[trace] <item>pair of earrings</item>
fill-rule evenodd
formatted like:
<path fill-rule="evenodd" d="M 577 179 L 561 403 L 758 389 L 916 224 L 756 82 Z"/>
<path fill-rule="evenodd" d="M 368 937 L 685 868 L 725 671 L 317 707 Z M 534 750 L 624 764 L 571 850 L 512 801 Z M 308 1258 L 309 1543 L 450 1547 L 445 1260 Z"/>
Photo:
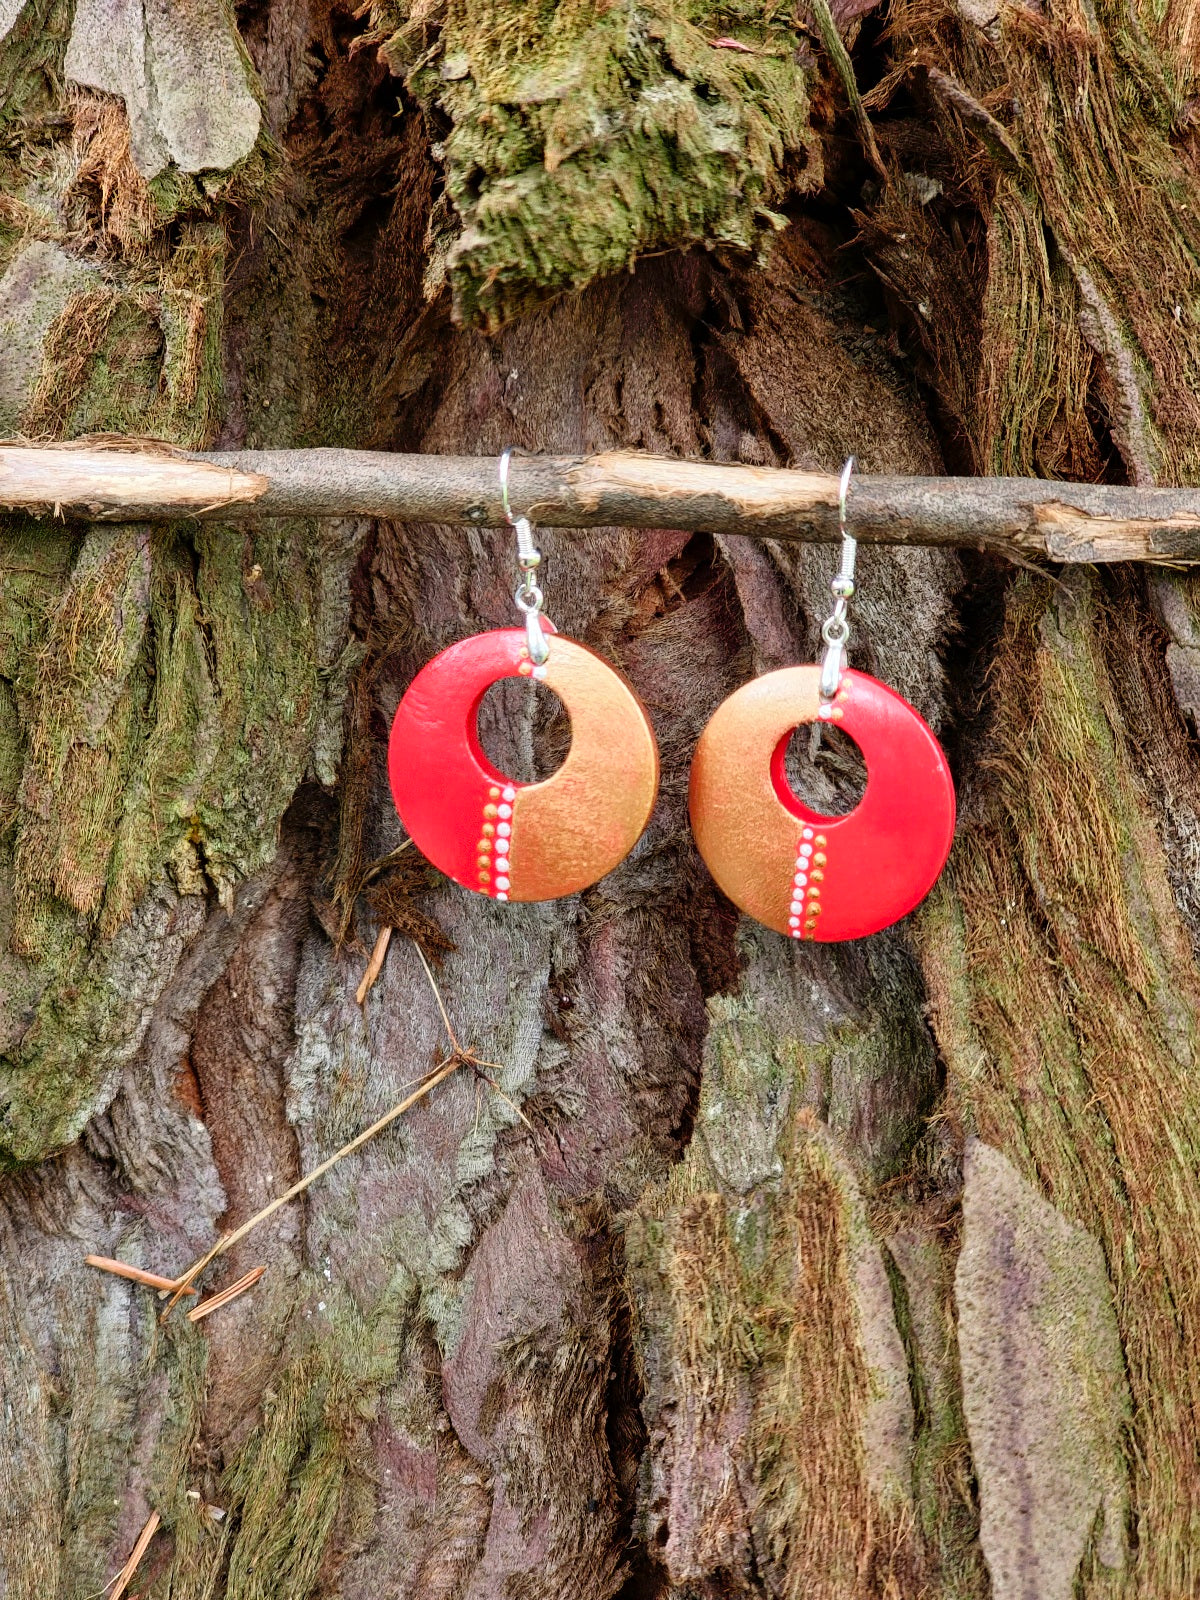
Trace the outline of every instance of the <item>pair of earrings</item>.
<path fill-rule="evenodd" d="M 509 450 L 498 464 L 505 516 L 516 533 L 521 581 L 514 596 L 525 626 L 480 634 L 448 647 L 419 672 L 399 704 L 389 742 L 389 778 L 398 812 L 414 842 L 435 866 L 464 886 L 499 901 L 538 901 L 576 893 L 611 871 L 633 848 L 649 821 L 659 787 L 659 754 L 648 714 L 622 675 L 588 648 L 557 633 L 545 616 L 536 574 L 540 561 L 528 519 L 512 515 L 508 494 Z M 717 709 L 699 739 L 690 776 L 690 817 L 697 845 L 717 884 L 741 909 L 782 934 L 801 940 L 840 941 L 874 933 L 906 915 L 932 888 L 948 856 L 954 828 L 956 798 L 944 752 L 918 712 L 888 686 L 844 666 L 848 602 L 854 592 L 855 541 L 847 534 L 844 514 L 853 458 L 842 474 L 840 501 L 843 560 L 831 585 L 835 606 L 822 631 L 826 649 L 822 664 L 784 668 L 745 684 Z M 490 685 L 509 675 L 543 682 L 559 696 L 571 721 L 571 745 L 562 767 L 543 782 L 515 784 L 491 765 L 479 744 L 476 715 Z M 861 802 L 846 816 L 821 816 L 796 798 L 785 773 L 786 747 L 798 726 L 811 723 L 837 725 L 861 747 L 868 774 Z"/>

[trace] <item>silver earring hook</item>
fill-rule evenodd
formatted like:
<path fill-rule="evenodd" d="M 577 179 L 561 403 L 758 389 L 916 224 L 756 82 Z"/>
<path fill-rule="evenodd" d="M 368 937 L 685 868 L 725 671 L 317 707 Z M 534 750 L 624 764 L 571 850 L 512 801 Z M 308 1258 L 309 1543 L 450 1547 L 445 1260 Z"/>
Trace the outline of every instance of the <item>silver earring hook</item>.
<path fill-rule="evenodd" d="M 514 453 L 513 447 L 505 448 L 498 462 L 498 475 L 501 492 L 502 505 L 505 518 L 509 526 L 515 526 L 515 518 L 511 508 L 509 496 L 509 472 L 511 460 Z"/>
<path fill-rule="evenodd" d="M 839 527 L 843 539 L 849 538 L 846 522 L 847 516 L 847 499 L 851 478 L 856 466 L 855 458 L 851 456 L 846 461 L 842 471 L 839 488 Z"/>
<path fill-rule="evenodd" d="M 529 657 L 534 666 L 540 666 L 548 659 L 549 647 L 540 621 L 544 599 L 543 592 L 536 582 L 534 575 L 541 562 L 541 555 L 534 543 L 531 524 L 527 517 L 513 515 L 509 496 L 509 468 L 514 451 L 511 447 L 504 450 L 497 463 L 502 506 L 506 520 L 516 533 L 518 552 L 518 564 L 522 577 L 514 596 L 515 603 L 524 616 Z"/>
<path fill-rule="evenodd" d="M 840 570 L 831 581 L 830 587 L 835 602 L 833 611 L 823 624 L 822 637 L 827 647 L 822 664 L 820 683 L 820 696 L 823 701 L 832 700 L 836 694 L 844 664 L 845 648 L 850 632 L 847 616 L 848 602 L 855 592 L 855 570 L 857 543 L 847 530 L 847 499 L 856 459 L 851 455 L 844 464 L 839 485 L 839 526 L 842 542 Z"/>

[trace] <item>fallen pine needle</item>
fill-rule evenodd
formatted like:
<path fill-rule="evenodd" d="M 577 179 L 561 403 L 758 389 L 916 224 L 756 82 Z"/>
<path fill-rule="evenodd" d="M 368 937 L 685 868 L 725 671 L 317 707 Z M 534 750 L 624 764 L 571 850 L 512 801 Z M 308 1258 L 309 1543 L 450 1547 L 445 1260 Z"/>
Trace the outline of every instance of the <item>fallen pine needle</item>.
<path fill-rule="evenodd" d="M 114 1259 L 90 1254 L 85 1257 L 85 1264 L 149 1287 L 167 1292 L 174 1292 L 178 1286 L 178 1280 L 164 1277 Z M 183 1292 L 195 1294 L 199 1291 L 189 1286 Z"/>
<path fill-rule="evenodd" d="M 414 1090 L 361 1133 L 233 1231 L 221 1237 L 207 1253 L 196 1260 L 175 1283 L 174 1291 L 159 1320 L 163 1322 L 176 1303 L 189 1289 L 193 1280 L 215 1259 L 229 1250 L 260 1224 L 301 1193 L 343 1159 L 359 1149 L 465 1065 L 480 1073 L 530 1127 L 528 1120 L 483 1069 L 501 1070 L 497 1063 L 480 1061 L 471 1050 L 464 1050 L 458 1041 L 431 969 L 419 944 L 414 945 L 434 995 L 451 1047 L 451 1055 L 421 1078 Z M 188 1314 L 195 1321 L 195 1314 L 203 1309 L 203 1304 Z M 210 1308 L 215 1309 L 220 1296 L 214 1296 Z M 231 1290 L 222 1293 L 232 1298 Z"/>
<path fill-rule="evenodd" d="M 120 1600 L 133 1577 L 160 1523 L 160 1514 L 156 1511 L 152 1511 L 135 1544 L 128 1560 L 115 1579 L 108 1600 Z"/>
<path fill-rule="evenodd" d="M 454 1073 L 466 1058 L 456 1052 L 421 1079 L 417 1088 L 365 1130 L 232 1232 L 224 1236 L 189 1268 L 177 1282 L 175 1292 L 163 1312 L 160 1321 L 164 1320 L 195 1277 L 215 1259 L 226 1252 L 284 1205 L 304 1191 L 340 1161 L 360 1148 Z"/>
<path fill-rule="evenodd" d="M 475 1071 L 508 1106 L 532 1134 L 536 1134 L 536 1130 L 524 1112 L 500 1087 L 494 1078 L 483 1068 L 494 1063 L 483 1063 L 468 1054 L 468 1061 Z"/>
<path fill-rule="evenodd" d="M 465 1055 L 454 1031 L 439 989 L 430 966 L 419 943 L 414 940 L 413 944 L 425 973 L 437 1005 L 453 1051 L 457 1055 Z"/>
<path fill-rule="evenodd" d="M 361 1007 L 380 974 L 393 931 L 391 925 L 384 925 L 380 929 L 366 969 L 356 992 L 356 1003 Z"/>
<path fill-rule="evenodd" d="M 231 1302 L 252 1287 L 263 1275 L 266 1269 L 265 1265 L 260 1265 L 247 1273 L 239 1280 L 201 1303 L 188 1312 L 188 1321 L 197 1322 Z"/>
<path fill-rule="evenodd" d="M 470 1065 L 473 1069 L 513 1111 L 531 1132 L 535 1132 L 532 1124 L 524 1113 L 500 1087 L 496 1080 L 484 1069 L 491 1067 L 497 1071 L 502 1070 L 497 1063 L 480 1061 L 472 1049 L 465 1049 L 459 1044 L 431 968 L 420 945 L 414 940 L 414 945 L 437 1004 L 454 1053 L 462 1058 L 464 1064 Z"/>

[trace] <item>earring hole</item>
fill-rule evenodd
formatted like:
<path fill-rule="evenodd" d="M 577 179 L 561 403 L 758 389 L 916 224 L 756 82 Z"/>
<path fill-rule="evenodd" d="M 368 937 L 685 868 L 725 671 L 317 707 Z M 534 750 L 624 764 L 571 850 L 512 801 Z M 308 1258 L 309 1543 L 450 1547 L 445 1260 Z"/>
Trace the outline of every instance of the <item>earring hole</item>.
<path fill-rule="evenodd" d="M 571 743 L 570 721 L 565 707 L 557 694 L 542 682 L 508 677 L 496 681 L 485 692 L 479 705 L 477 728 L 480 746 L 490 763 L 513 783 L 541 782 L 552 776 L 564 763 Z"/>
<path fill-rule="evenodd" d="M 861 801 L 867 785 L 867 772 L 860 747 L 841 728 L 823 724 L 802 724 L 792 733 L 784 757 L 784 772 L 793 795 L 804 805 L 824 816 L 841 816 L 853 811 Z M 814 739 L 814 729 L 819 725 L 819 741 Z M 816 743 L 815 758 L 811 752 Z"/>

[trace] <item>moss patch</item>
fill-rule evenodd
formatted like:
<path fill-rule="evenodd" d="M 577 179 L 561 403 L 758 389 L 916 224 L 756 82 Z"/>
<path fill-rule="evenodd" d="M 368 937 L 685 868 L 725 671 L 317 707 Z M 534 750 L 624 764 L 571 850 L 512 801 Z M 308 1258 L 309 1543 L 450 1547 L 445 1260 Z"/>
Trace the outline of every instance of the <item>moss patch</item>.
<path fill-rule="evenodd" d="M 910 973 L 891 945 L 855 956 L 891 978 L 888 1007 L 859 1016 L 836 1015 L 835 987 L 821 1008 L 775 936 L 748 929 L 742 937 L 747 976 L 739 993 L 709 1000 L 710 1029 L 695 1132 L 684 1158 L 660 1187 L 647 1192 L 627 1230 L 627 1256 L 638 1303 L 647 1385 L 644 1409 L 651 1442 L 651 1480 L 671 1483 L 670 1503 L 650 1497 L 644 1537 L 675 1583 L 716 1581 L 716 1573 L 755 1573 L 785 1597 L 916 1592 L 922 1581 L 949 1582 L 960 1551 L 915 1532 L 912 1466 L 914 1407 L 894 1293 L 864 1197 L 862 1179 L 887 1179 L 911 1159 L 921 1118 L 912 1107 L 932 1091 L 931 1058 Z"/>
<path fill-rule="evenodd" d="M 666 1406 L 664 1420 L 673 1499 L 649 1534 L 675 1580 L 742 1569 L 768 1573 L 773 1591 L 789 1597 L 885 1593 L 918 1579 L 924 1558 L 911 1537 L 911 1412 L 905 1364 L 884 1269 L 855 1179 L 827 1131 L 802 1109 L 779 1141 L 782 1172 L 777 1187 L 736 1201 L 713 1191 L 686 1192 L 686 1180 L 676 1176 L 659 1197 L 648 1196 L 626 1243 L 638 1296 L 644 1346 L 670 1352 L 650 1386 L 650 1407 Z"/>
<path fill-rule="evenodd" d="M 73 1138 L 111 1092 L 121 1065 L 136 1051 L 153 1007 L 214 894 L 228 907 L 237 883 L 273 859 L 281 816 L 307 771 L 332 782 L 349 655 L 343 655 L 348 555 L 313 529 L 271 523 L 265 533 L 220 527 L 63 529 L 56 521 L 7 519 L 0 542 L 0 1158 L 0 1162 L 36 1160 Z M 0 81 L 22 86 L 24 120 L 0 132 L 0 255 L 10 292 L 0 309 L 7 344 L 23 351 L 18 392 L 0 394 L 9 429 L 48 439 L 97 432 L 155 436 L 198 448 L 212 442 L 222 409 L 221 334 L 227 250 L 225 207 L 265 193 L 275 152 L 265 132 L 228 170 L 184 173 L 169 165 L 148 184 L 135 164 L 129 118 L 120 99 L 64 87 L 63 60 L 71 9 L 32 0 L 0 49 Z M 186 88 L 187 138 L 207 136 L 193 74 Z M 78 7 L 74 25 L 96 44 L 103 26 L 97 8 Z M 158 18 L 155 48 L 178 23 Z M 239 40 L 225 40 L 248 72 Z"/>
<path fill-rule="evenodd" d="M 23 771 L 10 816 L 13 925 L 0 970 L 32 1010 L 0 1061 L 0 1143 L 26 1161 L 72 1138 L 145 1021 L 149 1006 L 172 970 L 164 956 L 132 983 L 120 960 L 131 959 L 137 937 L 160 927 L 174 942 L 204 910 L 201 899 L 180 916 L 175 897 L 213 891 L 228 903 L 237 882 L 273 859 L 281 816 L 311 760 L 343 677 L 339 662 L 320 653 L 330 595 L 321 549 L 276 530 L 256 536 L 208 525 L 192 535 L 100 526 L 84 537 L 60 593 L 25 574 L 12 586 L 12 691 L 18 725 L 5 760 Z"/>
<path fill-rule="evenodd" d="M 789 189 L 814 188 L 820 167 L 808 126 L 806 74 L 797 57 L 798 38 L 792 5 L 666 0 L 635 4 L 627 0 L 449 0 L 400 6 L 404 22 L 384 44 L 385 55 L 422 103 L 450 121 L 443 147 L 448 192 L 459 226 L 446 260 L 458 319 L 494 327 L 552 293 L 581 288 L 599 275 L 630 267 L 640 255 L 702 243 L 756 252 L 778 220 L 771 211 Z"/>
<path fill-rule="evenodd" d="M 69 0 L 27 0 L 9 31 L 0 42 L 0 137 L 10 134 L 13 127 L 32 122 L 52 111 L 60 89 L 62 65 L 68 40 L 73 6 Z M 6 136 L 0 150 L 7 153 Z"/>
<path fill-rule="evenodd" d="M 282 1371 L 266 1401 L 262 1421 L 227 1471 L 224 1488 L 234 1522 L 225 1592 L 229 1600 L 303 1600 L 313 1592 L 332 1537 L 342 1555 L 367 1535 L 376 1497 L 367 1465 L 371 1455 L 367 1433 L 384 1391 L 397 1375 L 412 1299 L 413 1281 L 399 1268 L 378 1303 L 367 1315 L 349 1296 L 322 1283 L 328 1327 Z"/>

